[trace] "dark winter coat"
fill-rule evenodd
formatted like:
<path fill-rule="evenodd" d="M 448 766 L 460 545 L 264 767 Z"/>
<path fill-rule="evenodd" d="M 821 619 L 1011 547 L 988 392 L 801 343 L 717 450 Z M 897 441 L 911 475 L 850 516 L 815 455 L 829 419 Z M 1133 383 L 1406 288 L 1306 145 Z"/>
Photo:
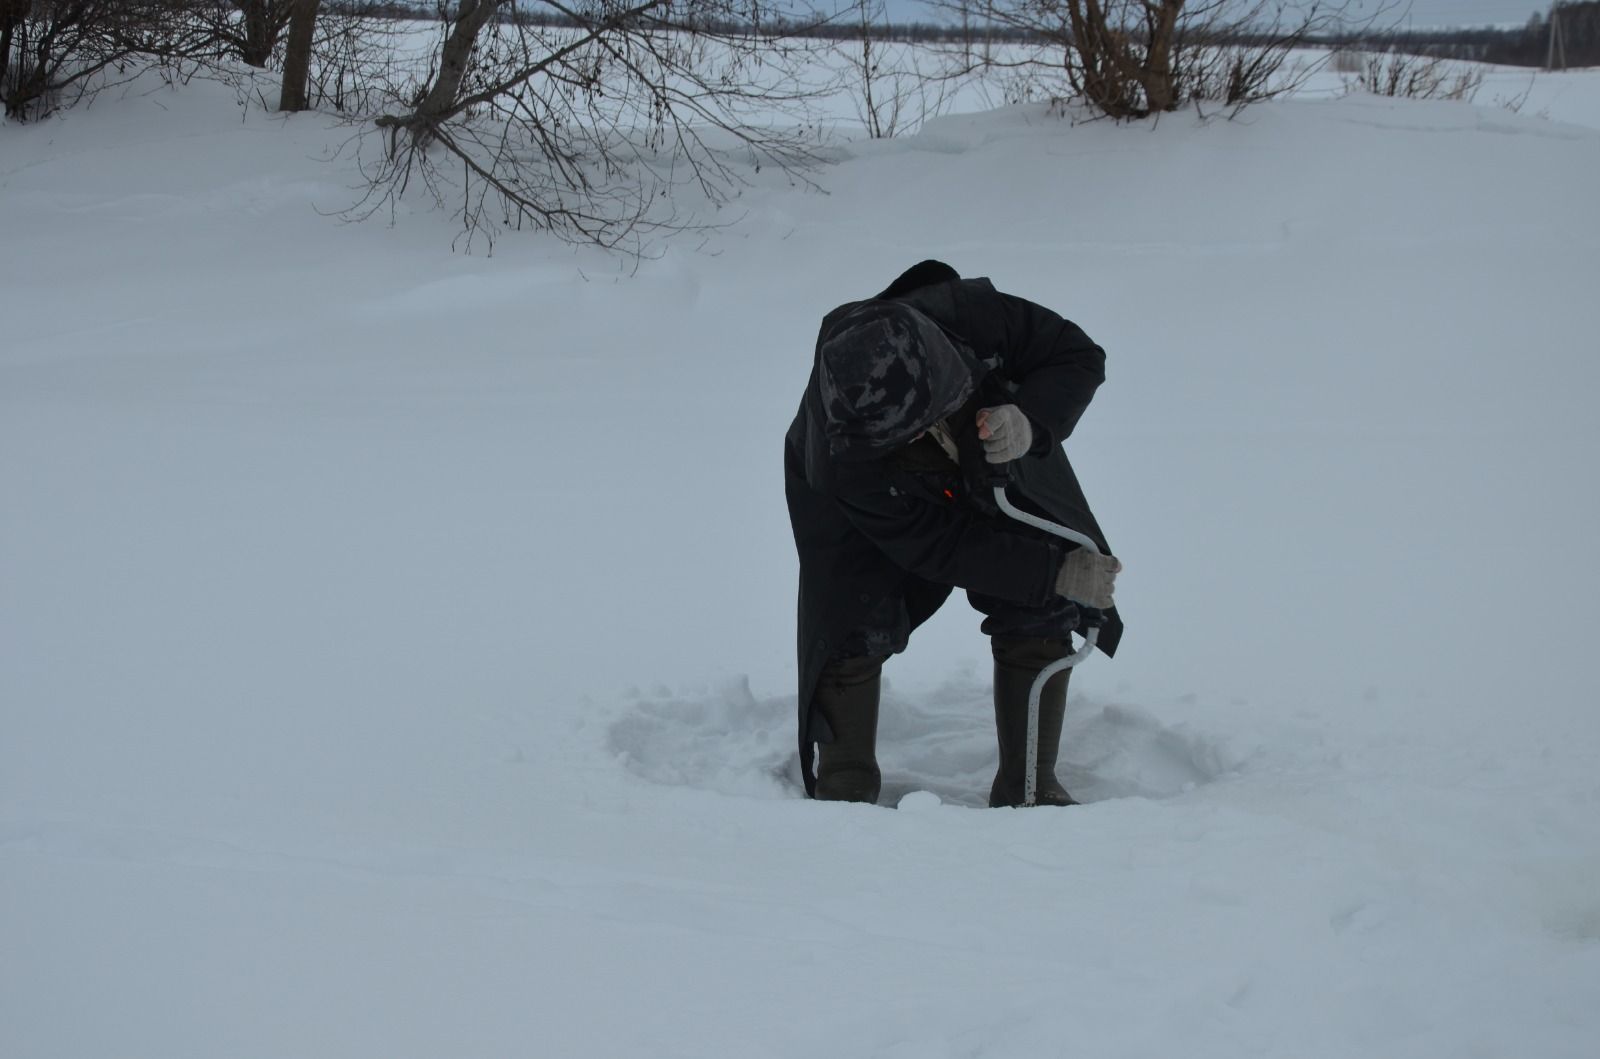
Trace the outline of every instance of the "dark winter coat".
<path fill-rule="evenodd" d="M 798 622 L 800 760 L 807 793 L 813 793 L 813 747 L 822 726 L 811 705 L 824 666 L 839 645 L 892 592 L 905 596 L 912 629 L 933 615 L 955 586 L 1031 606 L 1049 603 L 1067 544 L 1029 531 L 999 513 L 991 498 L 993 467 L 983 461 L 972 414 L 978 408 L 1013 402 L 1029 417 L 1036 438 L 1031 452 L 1005 466 L 1012 502 L 1088 535 L 1111 553 L 1062 448 L 1104 377 L 1104 352 L 1073 323 L 1036 304 L 998 291 L 985 279 L 964 280 L 940 262 L 923 262 L 876 298 L 840 306 L 822 320 L 811 378 L 785 442 L 786 495 L 800 563 Z M 962 469 L 934 483 L 892 454 L 945 416 L 955 436 Z M 1123 629 L 1119 615 L 1111 610 L 1099 636 L 1099 649 L 1114 655 Z"/>

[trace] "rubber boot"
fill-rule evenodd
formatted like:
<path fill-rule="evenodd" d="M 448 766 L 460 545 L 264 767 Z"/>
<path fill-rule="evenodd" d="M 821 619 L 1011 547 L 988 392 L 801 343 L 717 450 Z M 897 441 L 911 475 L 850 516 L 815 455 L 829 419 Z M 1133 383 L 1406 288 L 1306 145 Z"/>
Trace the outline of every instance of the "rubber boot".
<path fill-rule="evenodd" d="M 820 800 L 875 802 L 880 793 L 881 775 L 875 756 L 876 733 L 878 720 L 881 670 L 884 659 L 879 656 L 836 660 L 824 670 L 814 703 L 834 734 L 832 743 L 819 743 L 814 796 Z"/>
<path fill-rule="evenodd" d="M 991 789 L 989 804 L 992 808 L 1024 805 L 1029 701 L 1032 684 L 1041 670 L 1071 653 L 1071 642 L 1055 639 L 994 637 L 991 642 L 994 659 L 994 699 L 999 756 L 999 768 Z M 1061 806 L 1077 804 L 1054 775 L 1064 718 L 1070 668 L 1051 677 L 1040 696 L 1035 804 Z"/>

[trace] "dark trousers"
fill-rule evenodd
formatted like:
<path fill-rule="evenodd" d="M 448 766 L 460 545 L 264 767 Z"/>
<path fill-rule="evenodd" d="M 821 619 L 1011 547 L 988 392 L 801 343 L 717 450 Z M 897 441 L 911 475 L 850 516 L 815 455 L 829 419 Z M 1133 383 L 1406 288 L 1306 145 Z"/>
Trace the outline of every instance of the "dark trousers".
<path fill-rule="evenodd" d="M 973 608 L 984 615 L 980 631 L 989 637 L 1068 640 L 1081 621 L 1077 605 L 1064 597 L 1055 597 L 1049 605 L 1034 607 L 970 591 L 966 595 Z M 926 583 L 908 579 L 900 589 L 879 601 L 857 627 L 844 637 L 830 659 L 829 668 L 836 661 L 866 657 L 884 658 L 905 651 L 911 634 L 911 609 L 907 602 L 911 593 L 932 588 Z"/>

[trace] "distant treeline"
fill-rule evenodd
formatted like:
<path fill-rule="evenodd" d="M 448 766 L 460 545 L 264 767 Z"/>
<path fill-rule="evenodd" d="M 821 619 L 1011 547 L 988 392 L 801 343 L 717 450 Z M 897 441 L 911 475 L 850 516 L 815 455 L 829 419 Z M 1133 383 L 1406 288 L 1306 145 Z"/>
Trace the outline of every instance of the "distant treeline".
<path fill-rule="evenodd" d="M 860 16 L 847 13 L 829 18 L 798 19 L 774 16 L 757 23 L 680 17 L 673 22 L 695 30 L 720 34 L 753 34 L 778 38 L 859 39 L 864 31 Z M 979 25 L 964 26 L 923 23 L 892 23 L 874 20 L 868 29 L 874 41 L 955 43 L 1024 42 L 1037 39 L 1035 35 L 1014 27 Z M 381 19 L 439 19 L 439 4 L 425 0 L 337 0 L 323 5 L 326 12 Z M 580 22 L 551 8 L 518 7 L 501 16 L 502 21 L 526 25 L 574 29 Z"/>
<path fill-rule="evenodd" d="M 1321 43 L 1365 50 L 1390 50 L 1435 57 L 1511 65 L 1544 67 L 1549 61 L 1561 69 L 1600 65 L 1600 0 L 1580 0 L 1556 5 L 1550 18 L 1536 12 L 1523 27 L 1514 29 L 1491 28 L 1401 31 L 1336 38 Z"/>
<path fill-rule="evenodd" d="M 1536 12 L 1523 27 L 1363 31 L 1307 38 L 1306 45 L 1369 51 L 1396 51 L 1433 57 L 1510 65 L 1542 67 L 1552 60 L 1559 67 L 1600 66 L 1600 0 L 1571 0 L 1555 5 L 1551 18 Z M 873 22 L 865 30 L 877 41 L 973 46 L 1003 43 L 1040 43 L 1043 39 L 1025 29 L 974 22 L 967 25 Z M 861 19 L 838 16 L 831 19 L 801 20 L 774 18 L 760 24 L 693 21 L 691 27 L 702 32 L 833 39 L 858 39 L 864 31 Z M 325 6 L 338 12 L 383 18 L 438 17 L 438 4 L 429 2 L 337 0 Z M 518 8 L 511 17 L 522 24 L 567 27 L 575 23 L 552 9 Z M 1261 43 L 1246 34 L 1215 39 L 1217 45 L 1253 45 Z"/>

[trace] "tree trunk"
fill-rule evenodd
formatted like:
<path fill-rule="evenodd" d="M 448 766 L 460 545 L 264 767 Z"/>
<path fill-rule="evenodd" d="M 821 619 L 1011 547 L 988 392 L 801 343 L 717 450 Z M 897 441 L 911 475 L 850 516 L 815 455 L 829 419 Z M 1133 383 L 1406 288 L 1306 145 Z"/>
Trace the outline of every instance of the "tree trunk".
<path fill-rule="evenodd" d="M 253 67 L 265 68 L 270 59 L 282 27 L 278 0 L 247 0 L 240 5 L 242 28 L 240 53 L 242 61 Z"/>
<path fill-rule="evenodd" d="M 63 61 L 57 50 L 57 40 L 61 34 L 74 28 L 83 15 L 82 8 L 69 8 L 55 16 L 55 20 L 43 18 L 30 25 L 25 16 L 19 17 L 20 38 L 14 41 L 15 63 L 9 73 L 13 86 L 6 100 L 6 114 L 19 120 L 26 120 L 30 105 L 38 104 L 37 110 L 42 114 L 46 106 L 41 102 L 49 94 L 51 76 Z"/>
<path fill-rule="evenodd" d="M 321 0 L 293 0 L 290 18 L 279 110 L 283 112 L 297 112 L 307 109 L 307 87 L 315 26 Z"/>
<path fill-rule="evenodd" d="M 13 49 L 18 53 L 18 62 L 15 74 L 20 79 L 26 71 L 26 61 L 23 54 L 27 47 L 27 27 L 25 22 L 30 10 L 30 0 L 0 0 L 0 99 L 6 103 L 6 112 L 10 114 L 12 98 L 7 89 L 7 76 L 13 72 L 11 60 Z M 18 33 L 19 29 L 23 32 L 19 40 Z"/>
<path fill-rule="evenodd" d="M 472 51 L 479 32 L 493 19 L 504 0 L 461 0 L 459 11 L 442 49 L 439 71 L 434 82 L 410 115 L 382 115 L 374 123 L 381 129 L 406 129 L 415 145 L 426 145 L 431 139 L 435 128 L 454 114 L 459 105 L 460 89 L 468 70 Z"/>
<path fill-rule="evenodd" d="M 495 15 L 502 0 L 462 0 L 458 17 L 443 48 L 439 73 L 432 87 L 417 107 L 416 116 L 431 124 L 443 118 L 454 104 L 467 71 L 472 49 L 480 31 Z"/>
<path fill-rule="evenodd" d="M 9 66 L 12 43 L 16 25 L 19 20 L 18 16 L 7 9 L 8 5 L 0 4 L 0 100 L 7 99 L 5 84 Z"/>
<path fill-rule="evenodd" d="M 1185 0 L 1162 0 L 1158 9 L 1150 15 L 1150 39 L 1145 58 L 1142 81 L 1149 110 L 1156 113 L 1170 111 L 1179 106 L 1173 68 L 1173 60 L 1178 17 Z"/>

